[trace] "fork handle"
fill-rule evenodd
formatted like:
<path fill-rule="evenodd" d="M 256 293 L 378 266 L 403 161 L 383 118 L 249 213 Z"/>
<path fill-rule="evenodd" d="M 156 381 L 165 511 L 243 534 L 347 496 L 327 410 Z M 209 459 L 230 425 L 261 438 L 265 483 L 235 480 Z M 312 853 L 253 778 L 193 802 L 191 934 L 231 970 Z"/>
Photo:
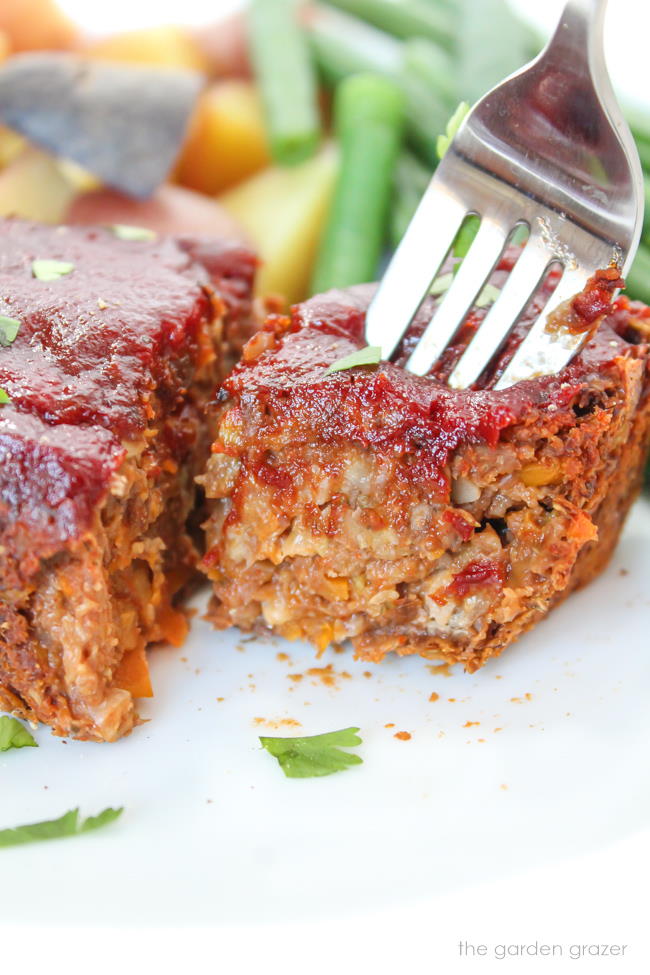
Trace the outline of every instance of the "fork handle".
<path fill-rule="evenodd" d="M 549 71 L 566 71 L 568 67 L 573 78 L 572 85 L 578 94 L 584 80 L 584 90 L 594 87 L 629 156 L 637 161 L 635 180 L 639 184 L 642 179 L 636 146 L 614 93 L 606 66 L 604 46 L 604 29 L 607 0 L 567 0 L 556 30 L 538 60 L 540 64 L 545 63 Z M 581 114 L 580 98 L 575 105 L 577 115 Z"/>
<path fill-rule="evenodd" d="M 604 24 L 607 0 L 568 0 L 563 10 L 556 30 L 545 51 L 543 57 L 549 57 L 555 61 L 569 57 L 572 70 L 579 72 L 583 64 L 585 72 L 591 70 L 591 74 L 598 78 L 606 73 L 604 50 Z"/>

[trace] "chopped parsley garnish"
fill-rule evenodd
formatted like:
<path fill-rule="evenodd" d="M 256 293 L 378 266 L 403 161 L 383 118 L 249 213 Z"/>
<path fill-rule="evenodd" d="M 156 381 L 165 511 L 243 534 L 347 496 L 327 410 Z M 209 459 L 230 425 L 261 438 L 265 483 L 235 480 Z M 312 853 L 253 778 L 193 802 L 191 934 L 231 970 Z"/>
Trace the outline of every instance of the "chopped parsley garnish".
<path fill-rule="evenodd" d="M 120 239 L 128 241 L 150 241 L 156 239 L 156 233 L 152 229 L 124 224 L 114 224 L 109 227 L 115 235 Z"/>
<path fill-rule="evenodd" d="M 305 778 L 329 775 L 362 763 L 362 759 L 357 755 L 340 749 L 358 746 L 363 741 L 357 734 L 359 728 L 350 727 L 339 731 L 306 737 L 279 738 L 275 737 L 260 737 L 261 744 L 269 753 L 275 757 L 287 777 Z"/>
<path fill-rule="evenodd" d="M 78 835 L 100 828 L 116 820 L 122 814 L 123 808 L 107 808 L 97 815 L 83 820 L 79 820 L 79 808 L 67 812 L 58 819 L 45 821 L 3 830 L 0 830 L 0 848 Z"/>
<path fill-rule="evenodd" d="M 19 749 L 25 747 L 37 747 L 37 743 L 31 734 L 24 725 L 15 718 L 8 716 L 2 716 L 0 719 L 0 752 L 4 752 L 12 749 Z"/>
<path fill-rule="evenodd" d="M 0 315 L 0 346 L 6 347 L 12 344 L 17 336 L 21 324 L 20 320 L 3 315 Z"/>
<path fill-rule="evenodd" d="M 381 361 L 381 347 L 377 346 L 366 346 L 340 359 L 329 366 L 326 371 L 326 375 L 360 366 L 375 365 Z"/>
<path fill-rule="evenodd" d="M 74 263 L 51 259 L 36 259 L 32 261 L 32 275 L 39 280 L 46 282 L 52 282 L 70 273 L 74 270 Z"/>
<path fill-rule="evenodd" d="M 442 159 L 449 147 L 460 126 L 470 109 L 469 103 L 461 102 L 458 106 L 447 124 L 445 133 L 438 136 L 436 144 L 436 151 L 439 159 Z"/>
<path fill-rule="evenodd" d="M 5 405 L 11 402 L 11 398 L 8 394 L 4 389 L 0 387 L 0 405 Z"/>

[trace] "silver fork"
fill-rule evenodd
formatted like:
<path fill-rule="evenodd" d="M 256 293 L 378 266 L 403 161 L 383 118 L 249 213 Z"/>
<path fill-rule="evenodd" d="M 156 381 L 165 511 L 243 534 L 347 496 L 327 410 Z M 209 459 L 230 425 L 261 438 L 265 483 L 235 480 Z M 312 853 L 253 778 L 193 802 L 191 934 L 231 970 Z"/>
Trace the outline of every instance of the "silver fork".
<path fill-rule="evenodd" d="M 390 358 L 412 321 L 448 253 L 460 225 L 470 212 L 482 218 L 475 240 L 405 366 L 411 373 L 426 375 L 448 345 L 496 266 L 514 228 L 523 224 L 529 228 L 529 238 L 499 294 L 447 381 L 452 388 L 463 389 L 476 383 L 554 263 L 563 268 L 555 290 L 495 386 L 502 389 L 522 379 L 559 372 L 579 350 L 587 336 L 564 329 L 545 329 L 549 312 L 583 289 L 588 277 L 613 261 L 625 272 L 637 251 L 643 216 L 643 178 L 637 149 L 614 95 L 605 66 L 603 40 L 606 0 L 569 0 L 551 40 L 539 57 L 483 97 L 467 116 L 438 167 L 367 311 L 366 342 L 382 347 L 382 358 Z"/>

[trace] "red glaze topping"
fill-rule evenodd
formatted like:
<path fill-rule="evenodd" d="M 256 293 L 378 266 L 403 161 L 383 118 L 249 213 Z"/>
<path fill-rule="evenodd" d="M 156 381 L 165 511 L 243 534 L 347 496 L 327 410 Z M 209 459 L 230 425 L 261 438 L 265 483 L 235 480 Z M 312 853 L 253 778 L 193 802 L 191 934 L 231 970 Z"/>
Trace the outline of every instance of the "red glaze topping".
<path fill-rule="evenodd" d="M 613 292 L 625 286 L 617 267 L 612 266 L 606 269 L 598 271 L 588 282 L 584 291 L 572 299 L 571 306 L 578 318 L 582 320 L 582 327 L 577 329 L 584 332 L 599 318 L 610 310 L 612 301 Z"/>
<path fill-rule="evenodd" d="M 471 520 L 463 516 L 460 512 L 455 509 L 450 509 L 445 512 L 444 519 L 457 533 L 463 541 L 467 541 L 473 534 L 475 529 L 475 523 Z"/>
<path fill-rule="evenodd" d="M 123 457 L 123 451 L 110 431 L 98 427 L 81 429 L 65 424 L 49 427 L 37 418 L 3 408 L 0 417 L 0 541 L 5 533 L 29 540 L 35 557 L 44 555 L 63 540 L 74 537 L 90 523 L 93 510 L 105 491 L 107 482 Z"/>
<path fill-rule="evenodd" d="M 178 381 L 198 355 L 197 330 L 202 318 L 212 317 L 213 286 L 235 313 L 249 288 L 254 266 L 254 258 L 240 246 L 187 240 L 124 241 L 108 230 L 92 228 L 47 227 L 15 220 L 2 221 L 0 236 L 0 314 L 21 321 L 16 341 L 0 351 L 0 386 L 11 396 L 11 404 L 0 407 L 0 531 L 19 519 L 25 526 L 41 529 L 52 543 L 75 536 L 85 526 L 89 512 L 106 489 L 108 479 L 123 457 L 122 439 L 134 438 L 146 427 L 151 392 L 174 396 Z M 51 259 L 73 263 L 73 271 L 52 282 L 38 280 L 32 274 L 33 259 Z"/>
<path fill-rule="evenodd" d="M 118 240 L 110 230 L 65 227 L 53 228 L 6 220 L 0 236 L 0 314 L 20 319 L 21 325 L 16 341 L 0 355 L 0 385 L 8 391 L 15 409 L 41 417 L 47 424 L 62 423 L 104 426 L 125 437 L 142 430 L 146 424 L 146 393 L 163 378 L 167 358 L 176 356 L 193 341 L 201 318 L 211 315 L 211 278 L 204 263 L 197 263 L 188 251 L 191 247 L 165 237 L 155 242 Z M 30 264 L 37 257 L 74 263 L 73 272 L 49 283 L 34 278 Z M 216 247 L 215 263 L 222 255 L 223 248 Z"/>
<path fill-rule="evenodd" d="M 502 587 L 504 580 L 504 567 L 496 561 L 488 559 L 478 559 L 467 564 L 455 577 L 447 588 L 448 592 L 460 600 L 464 599 L 474 588 L 492 585 Z"/>
<path fill-rule="evenodd" d="M 257 459 L 253 466 L 254 475 L 260 482 L 282 490 L 290 488 L 293 482 L 290 474 L 286 471 L 278 468 L 268 463 L 266 459 L 263 457 Z"/>
<path fill-rule="evenodd" d="M 435 377 L 415 377 L 396 364 L 383 362 L 376 367 L 357 368 L 326 375 L 327 367 L 365 344 L 363 333 L 365 311 L 374 287 L 360 285 L 345 292 L 332 291 L 294 308 L 286 333 L 277 339 L 276 346 L 249 362 L 241 362 L 224 384 L 224 389 L 238 400 L 246 440 L 247 418 L 253 447 L 262 423 L 266 448 L 280 448 L 284 443 L 353 442 L 393 456 L 408 457 L 408 476 L 426 479 L 445 496 L 448 491 L 446 465 L 451 454 L 464 443 L 496 445 L 502 432 L 534 407 L 543 408 L 552 403 L 555 409 L 565 408 L 585 385 L 618 357 L 630 352 L 631 347 L 606 323 L 562 374 L 528 381 L 502 391 L 487 389 L 454 392 Z M 412 335 L 420 334 L 433 309 L 432 301 L 423 309 L 413 326 Z M 542 292 L 528 313 L 535 318 L 549 292 Z M 403 343 L 400 361 L 404 363 L 413 340 L 411 335 Z M 517 345 L 526 326 L 525 316 L 510 346 Z M 550 290 L 555 281 L 550 278 L 546 288 Z M 481 321 L 477 311 L 470 318 Z"/>

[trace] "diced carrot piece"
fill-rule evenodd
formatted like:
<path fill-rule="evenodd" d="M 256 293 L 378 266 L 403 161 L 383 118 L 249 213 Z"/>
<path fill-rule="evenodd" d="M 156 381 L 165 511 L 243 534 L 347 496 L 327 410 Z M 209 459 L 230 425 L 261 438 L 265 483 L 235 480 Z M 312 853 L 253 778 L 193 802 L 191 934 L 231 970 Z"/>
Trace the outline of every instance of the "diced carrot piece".
<path fill-rule="evenodd" d="M 194 190 L 210 195 L 219 193 L 241 182 L 268 165 L 270 160 L 265 124 L 259 92 L 252 83 L 241 80 L 225 80 L 211 85 L 200 96 L 176 170 L 176 177 L 180 183 Z"/>
<path fill-rule="evenodd" d="M 140 647 L 125 653 L 115 673 L 113 682 L 116 687 L 126 690 L 135 698 L 144 698 L 153 697 L 153 691 L 151 683 L 148 663 L 145 649 Z"/>
<path fill-rule="evenodd" d="M 187 636 L 189 629 L 187 618 L 185 614 L 168 604 L 159 610 L 157 621 L 159 631 L 162 639 L 167 641 L 176 647 L 181 647 Z"/>

